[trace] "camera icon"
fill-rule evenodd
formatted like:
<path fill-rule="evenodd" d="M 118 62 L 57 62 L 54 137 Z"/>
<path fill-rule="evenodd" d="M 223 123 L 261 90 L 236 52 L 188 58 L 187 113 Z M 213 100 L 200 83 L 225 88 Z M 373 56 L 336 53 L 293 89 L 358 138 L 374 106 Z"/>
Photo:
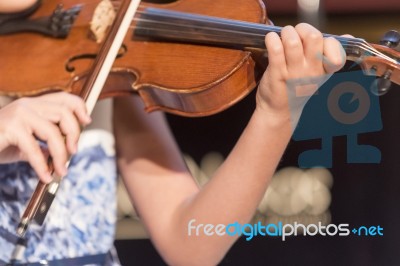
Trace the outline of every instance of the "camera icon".
<path fill-rule="evenodd" d="M 329 168 L 332 167 L 332 139 L 336 136 L 347 136 L 347 163 L 380 163 L 381 159 L 381 153 L 379 149 L 370 145 L 362 145 L 357 143 L 358 134 L 365 133 L 376 132 L 382 130 L 382 124 L 379 99 L 374 93 L 376 84 L 373 77 L 365 76 L 362 71 L 349 71 L 335 74 L 321 86 L 317 92 L 311 96 L 303 111 L 297 127 L 294 132 L 293 137 L 294 141 L 299 141 L 317 139 L 321 139 L 321 149 L 304 151 L 299 155 L 298 162 L 300 167 L 305 168 L 320 166 Z M 299 86 L 299 82 L 288 84 L 288 90 L 292 92 L 297 90 L 292 86 Z M 307 96 L 301 95 L 296 97 L 288 105 L 296 105 L 296 101 Z"/>

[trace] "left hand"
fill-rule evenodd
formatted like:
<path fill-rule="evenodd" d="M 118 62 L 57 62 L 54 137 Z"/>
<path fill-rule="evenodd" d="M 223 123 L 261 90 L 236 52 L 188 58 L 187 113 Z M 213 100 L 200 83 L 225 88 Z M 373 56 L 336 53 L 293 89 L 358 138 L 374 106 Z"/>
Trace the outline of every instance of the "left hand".
<path fill-rule="evenodd" d="M 295 27 L 287 26 L 282 29 L 280 38 L 276 33 L 268 33 L 265 40 L 268 53 L 269 65 L 260 83 L 257 94 L 257 110 L 264 112 L 280 121 L 290 119 L 291 115 L 300 115 L 291 113 L 293 111 L 301 113 L 302 109 L 309 98 L 328 77 L 332 73 L 341 69 L 345 62 L 345 53 L 339 41 L 331 37 L 327 38 L 323 37 L 321 32 L 308 24 L 302 23 Z M 292 97 L 302 93 L 302 91 L 310 96 L 303 99 L 298 106 L 289 106 L 291 99 L 287 97 Z M 296 82 L 299 82 L 298 87 L 296 87 Z"/>

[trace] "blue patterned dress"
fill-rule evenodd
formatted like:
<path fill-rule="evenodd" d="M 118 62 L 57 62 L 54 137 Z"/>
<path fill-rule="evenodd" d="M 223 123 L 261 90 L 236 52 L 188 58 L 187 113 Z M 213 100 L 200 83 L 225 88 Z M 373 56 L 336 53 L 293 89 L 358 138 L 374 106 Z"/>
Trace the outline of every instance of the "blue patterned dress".
<path fill-rule="evenodd" d="M 38 262 L 42 260 L 55 260 L 107 253 L 113 250 L 113 246 L 116 218 L 116 181 L 117 175 L 112 134 L 96 130 L 82 133 L 79 145 L 79 152 L 71 160 L 67 176 L 63 179 L 43 226 L 31 225 L 26 233 L 27 245 L 23 262 Z M 34 172 L 27 163 L 20 162 L 12 164 L 0 165 L 0 265 L 8 263 L 17 238 L 15 231 L 25 207 L 37 184 L 37 178 Z M 120 265 L 115 255 L 109 255 L 106 265 Z"/>

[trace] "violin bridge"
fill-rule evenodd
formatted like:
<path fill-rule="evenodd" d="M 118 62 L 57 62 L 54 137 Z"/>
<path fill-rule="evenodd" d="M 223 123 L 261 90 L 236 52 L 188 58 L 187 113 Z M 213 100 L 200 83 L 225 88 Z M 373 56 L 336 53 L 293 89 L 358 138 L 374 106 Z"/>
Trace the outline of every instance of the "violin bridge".
<path fill-rule="evenodd" d="M 97 43 L 101 43 L 104 39 L 106 35 L 108 27 L 112 24 L 116 15 L 116 13 L 113 5 L 110 0 L 102 0 L 95 9 L 94 12 L 92 19 L 90 23 L 90 37 L 92 37 Z"/>

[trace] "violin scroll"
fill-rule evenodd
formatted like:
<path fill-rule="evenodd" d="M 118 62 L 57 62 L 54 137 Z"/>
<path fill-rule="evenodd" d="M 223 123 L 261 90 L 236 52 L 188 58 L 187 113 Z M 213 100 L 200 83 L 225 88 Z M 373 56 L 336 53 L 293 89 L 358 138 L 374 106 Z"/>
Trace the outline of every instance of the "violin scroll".
<path fill-rule="evenodd" d="M 380 42 L 380 44 L 386 46 L 390 48 L 394 48 L 398 46 L 400 42 L 400 33 L 396 31 L 392 30 L 390 31 L 388 31 L 382 38 Z"/>
<path fill-rule="evenodd" d="M 371 92 L 378 96 L 382 96 L 386 94 L 389 91 L 392 84 L 391 79 L 390 81 L 391 71 L 387 71 L 383 76 L 376 79 L 373 83 L 371 87 Z"/>
<path fill-rule="evenodd" d="M 376 80 L 370 90 L 375 94 L 379 96 L 386 94 L 390 89 L 392 83 L 400 85 L 400 53 L 393 48 L 399 45 L 400 41 L 400 34 L 397 32 L 392 30 L 385 34 L 379 44 L 371 44 L 365 43 L 361 45 L 364 53 L 353 61 L 360 62 L 365 74 L 375 76 L 378 78 Z"/>
<path fill-rule="evenodd" d="M 383 75 L 376 79 L 371 89 L 373 93 L 379 96 L 385 95 L 390 89 L 390 88 L 392 84 L 391 78 L 393 71 L 392 69 L 387 69 L 384 73 Z M 381 45 L 388 48 L 394 48 L 398 46 L 400 42 L 400 35 L 397 31 L 391 30 L 386 33 L 382 38 L 380 42 Z M 399 60 L 396 61 L 399 62 Z"/>

